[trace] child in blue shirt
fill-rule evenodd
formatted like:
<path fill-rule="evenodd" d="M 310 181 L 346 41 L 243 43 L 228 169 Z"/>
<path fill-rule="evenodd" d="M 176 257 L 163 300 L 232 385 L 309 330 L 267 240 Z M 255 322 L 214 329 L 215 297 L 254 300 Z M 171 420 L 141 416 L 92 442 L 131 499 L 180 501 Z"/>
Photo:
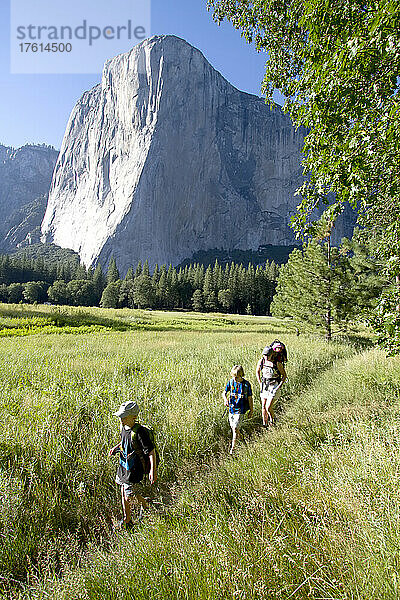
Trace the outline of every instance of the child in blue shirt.
<path fill-rule="evenodd" d="M 223 393 L 224 404 L 229 407 L 229 421 L 232 431 L 232 440 L 230 454 L 232 454 L 235 446 L 236 439 L 241 437 L 240 428 L 244 418 L 245 413 L 249 410 L 249 418 L 253 413 L 253 402 L 251 385 L 248 381 L 244 379 L 244 371 L 242 365 L 235 365 L 231 371 L 232 378 L 227 384 Z"/>

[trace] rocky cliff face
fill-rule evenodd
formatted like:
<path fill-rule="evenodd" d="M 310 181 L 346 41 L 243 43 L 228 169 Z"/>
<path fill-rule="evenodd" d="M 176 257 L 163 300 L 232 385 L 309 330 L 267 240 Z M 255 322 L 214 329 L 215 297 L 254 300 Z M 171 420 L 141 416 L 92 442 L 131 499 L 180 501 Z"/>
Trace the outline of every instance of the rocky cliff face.
<path fill-rule="evenodd" d="M 171 36 L 157 36 L 144 41 L 128 53 L 117 56 L 105 64 L 101 83 L 82 96 L 71 114 L 54 174 L 46 213 L 42 225 L 42 239 L 77 251 L 87 266 L 98 261 L 105 264 L 113 254 L 122 272 L 139 260 L 155 263 L 178 263 L 198 251 L 213 248 L 256 250 L 264 244 L 292 244 L 294 237 L 287 223 L 299 200 L 292 195 L 301 181 L 301 152 L 303 132 L 296 132 L 280 109 L 270 110 L 260 98 L 238 91 L 213 68 L 199 51 L 181 39 Z"/>
<path fill-rule="evenodd" d="M 26 240 L 28 244 L 35 237 L 39 241 L 39 227 L 43 218 L 47 203 L 47 196 L 50 186 L 54 168 L 59 153 L 54 148 L 43 145 L 28 145 L 15 149 L 0 145 L 0 251 L 11 251 Z"/>

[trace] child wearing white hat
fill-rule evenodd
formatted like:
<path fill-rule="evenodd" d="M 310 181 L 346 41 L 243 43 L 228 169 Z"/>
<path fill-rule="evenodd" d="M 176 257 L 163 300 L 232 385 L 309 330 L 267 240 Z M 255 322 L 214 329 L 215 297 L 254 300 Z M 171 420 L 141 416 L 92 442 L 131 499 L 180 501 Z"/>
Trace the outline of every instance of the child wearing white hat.
<path fill-rule="evenodd" d="M 155 447 L 149 435 L 147 428 L 136 424 L 137 419 L 140 409 L 135 401 L 127 401 L 113 414 L 121 419 L 120 431 L 121 435 L 121 441 L 109 451 L 109 457 L 119 453 L 119 463 L 116 476 L 116 483 L 121 486 L 121 496 L 123 512 L 123 518 L 120 524 L 121 528 L 130 528 L 132 524 L 132 506 L 138 506 L 141 512 L 149 506 L 140 493 L 139 484 L 148 470 L 150 484 L 155 483 L 157 476 L 157 469 Z"/>

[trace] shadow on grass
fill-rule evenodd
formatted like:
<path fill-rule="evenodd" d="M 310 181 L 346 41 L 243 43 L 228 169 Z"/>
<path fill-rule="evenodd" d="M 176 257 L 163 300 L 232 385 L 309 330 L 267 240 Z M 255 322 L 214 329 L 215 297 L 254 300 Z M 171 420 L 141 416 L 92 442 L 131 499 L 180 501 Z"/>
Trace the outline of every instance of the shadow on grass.
<path fill-rule="evenodd" d="M 357 351 L 362 351 L 370 349 L 375 346 L 375 342 L 370 336 L 353 333 L 349 333 L 348 335 L 338 337 L 337 340 L 343 343 L 349 342 Z"/>

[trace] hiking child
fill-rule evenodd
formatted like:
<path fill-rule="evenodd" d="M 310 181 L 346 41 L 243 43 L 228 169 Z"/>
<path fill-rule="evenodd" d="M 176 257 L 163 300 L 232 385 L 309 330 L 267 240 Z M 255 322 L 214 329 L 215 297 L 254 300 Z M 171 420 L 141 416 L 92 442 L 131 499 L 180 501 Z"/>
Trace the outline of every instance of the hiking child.
<path fill-rule="evenodd" d="M 251 385 L 248 381 L 244 379 L 244 371 L 242 365 L 235 365 L 231 371 L 232 378 L 227 384 L 223 393 L 223 397 L 225 406 L 229 407 L 229 423 L 232 430 L 232 440 L 230 454 L 232 454 L 235 446 L 236 439 L 242 437 L 240 430 L 245 414 L 248 410 L 250 418 L 253 413 L 253 402 Z"/>
<path fill-rule="evenodd" d="M 256 367 L 256 374 L 260 387 L 260 395 L 262 407 L 262 412 L 263 426 L 266 427 L 274 422 L 274 415 L 273 406 L 280 394 L 280 390 L 287 377 L 284 366 L 284 364 L 287 359 L 287 353 L 284 344 L 276 339 L 271 345 L 264 348 L 263 354 Z"/>
<path fill-rule="evenodd" d="M 121 494 L 123 518 L 119 525 L 125 528 L 131 524 L 133 506 L 138 507 L 140 517 L 143 510 L 148 507 L 148 503 L 140 494 L 140 483 L 147 471 L 150 483 L 153 484 L 157 478 L 157 466 L 155 446 L 150 438 L 148 429 L 136 423 L 140 409 L 136 402 L 128 401 L 123 403 L 114 415 L 120 418 L 121 423 L 120 428 L 121 440 L 117 445 L 110 449 L 109 456 L 113 456 L 119 452 L 119 463 L 116 475 L 116 483 L 121 486 Z"/>

